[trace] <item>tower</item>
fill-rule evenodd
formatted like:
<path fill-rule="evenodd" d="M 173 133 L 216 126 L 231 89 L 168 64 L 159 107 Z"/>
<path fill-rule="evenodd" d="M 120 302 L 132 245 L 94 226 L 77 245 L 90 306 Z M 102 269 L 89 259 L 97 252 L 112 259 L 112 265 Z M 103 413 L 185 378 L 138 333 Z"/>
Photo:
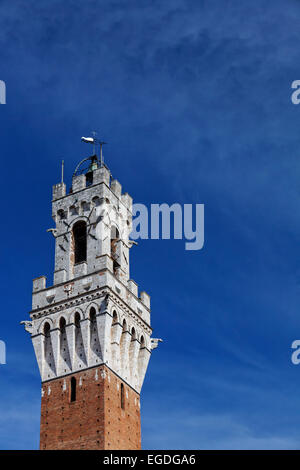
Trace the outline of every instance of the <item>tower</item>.
<path fill-rule="evenodd" d="M 71 190 L 67 193 L 64 181 L 53 186 L 52 213 L 55 227 L 49 230 L 55 238 L 55 264 L 53 285 L 47 288 L 45 276 L 33 280 L 32 309 L 30 313 L 31 321 L 25 321 L 25 329 L 30 333 L 42 381 L 40 444 L 40 449 L 141 449 L 140 410 L 140 393 L 151 352 L 157 345 L 157 340 L 151 340 L 150 313 L 150 298 L 145 291 L 138 294 L 138 286 L 129 276 L 129 255 L 133 242 L 128 239 L 132 226 L 132 198 L 126 193 L 122 194 L 121 184 L 111 177 L 109 169 L 94 155 L 80 163 L 73 174 Z M 87 160 L 89 164 L 88 170 L 83 167 Z"/>

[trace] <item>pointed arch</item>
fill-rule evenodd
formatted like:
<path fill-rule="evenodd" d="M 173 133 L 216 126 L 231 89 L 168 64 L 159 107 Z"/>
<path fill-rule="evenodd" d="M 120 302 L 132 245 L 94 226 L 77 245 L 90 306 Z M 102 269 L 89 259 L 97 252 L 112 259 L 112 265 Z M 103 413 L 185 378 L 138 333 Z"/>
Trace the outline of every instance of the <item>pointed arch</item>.
<path fill-rule="evenodd" d="M 111 357 L 111 364 L 114 369 L 118 372 L 120 364 L 120 344 L 119 346 L 120 338 L 120 326 L 117 311 L 113 310 L 112 316 L 111 333 L 110 341 Z"/>
<path fill-rule="evenodd" d="M 45 324 L 48 323 L 50 327 L 50 329 L 54 327 L 54 324 L 52 319 L 48 317 L 46 317 L 40 324 L 38 328 L 38 332 L 44 334 Z"/>
<path fill-rule="evenodd" d="M 100 362 L 102 354 L 101 349 L 100 341 L 99 339 L 97 323 L 97 315 L 98 307 L 96 304 L 92 304 L 89 308 L 88 318 L 90 319 L 89 325 L 90 331 L 90 349 L 91 353 L 90 358 L 91 364 L 96 364 Z"/>
<path fill-rule="evenodd" d="M 83 341 L 81 325 L 82 317 L 78 310 L 77 312 L 76 310 L 74 317 L 75 331 L 75 350 L 76 362 L 77 366 L 75 367 L 81 368 L 86 366 L 87 364 L 86 354 Z"/>
<path fill-rule="evenodd" d="M 81 315 L 80 314 L 77 310 L 74 315 L 74 323 L 77 328 L 80 328 Z"/>
<path fill-rule="evenodd" d="M 50 337 L 50 325 L 48 321 L 47 320 L 44 324 L 43 328 L 43 332 L 45 336 L 46 337 Z"/>
<path fill-rule="evenodd" d="M 116 225 L 112 225 L 111 227 L 110 240 L 110 251 L 111 257 L 113 261 L 113 268 L 114 274 L 116 274 L 119 267 L 119 261 L 118 246 L 119 236 L 120 238 L 118 227 L 117 229 Z"/>
<path fill-rule="evenodd" d="M 87 260 L 87 225 L 85 221 L 80 220 L 74 224 L 72 231 L 74 258 L 74 264 L 83 262 Z"/>
<path fill-rule="evenodd" d="M 59 321 L 59 328 L 60 332 L 59 339 L 59 349 L 60 353 L 59 368 L 61 373 L 65 373 L 70 371 L 71 367 L 71 364 L 69 351 L 67 339 L 66 326 L 66 319 L 62 316 Z"/>
<path fill-rule="evenodd" d="M 44 342 L 44 354 L 45 362 L 47 366 L 48 370 L 49 373 L 51 372 L 55 372 L 54 360 L 53 353 L 51 338 L 51 331 L 50 322 L 46 321 L 43 326 Z"/>

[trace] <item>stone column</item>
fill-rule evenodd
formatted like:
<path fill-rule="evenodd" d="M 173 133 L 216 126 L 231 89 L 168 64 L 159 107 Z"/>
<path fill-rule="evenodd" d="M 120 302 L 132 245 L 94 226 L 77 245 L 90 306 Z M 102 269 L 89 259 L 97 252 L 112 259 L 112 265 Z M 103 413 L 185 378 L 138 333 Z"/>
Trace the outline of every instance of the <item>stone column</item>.
<path fill-rule="evenodd" d="M 83 345 L 86 359 L 86 363 L 87 367 L 89 366 L 90 348 L 90 320 L 91 319 L 88 318 L 81 320 L 80 325 L 82 337 Z"/>
<path fill-rule="evenodd" d="M 38 365 L 41 378 L 41 380 L 44 380 L 43 373 L 44 375 L 44 359 L 45 361 L 44 354 L 44 334 L 42 333 L 38 333 L 40 334 L 34 335 L 31 337 L 35 353 L 36 358 Z"/>
<path fill-rule="evenodd" d="M 71 370 L 73 371 L 75 367 L 75 328 L 76 328 L 74 323 L 69 323 L 71 324 L 66 325 L 66 333 L 67 341 L 69 352 L 71 364 Z"/>

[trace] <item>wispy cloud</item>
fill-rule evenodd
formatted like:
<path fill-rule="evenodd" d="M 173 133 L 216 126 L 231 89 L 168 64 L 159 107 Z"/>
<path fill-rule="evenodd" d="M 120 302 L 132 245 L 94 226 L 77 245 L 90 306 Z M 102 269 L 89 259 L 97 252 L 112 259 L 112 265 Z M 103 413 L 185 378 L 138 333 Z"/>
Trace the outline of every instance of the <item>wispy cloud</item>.
<path fill-rule="evenodd" d="M 7 83 L 7 104 L 0 109 L 1 154 L 7 165 L 2 183 L 4 207 L 19 208 L 17 223 L 15 210 L 6 211 L 1 258 L 4 268 L 2 301 L 3 319 L 1 336 L 7 343 L 8 364 L 0 368 L 0 448 L 37 447 L 40 391 L 38 372 L 30 342 L 19 325 L 30 308 L 30 284 L 32 277 L 49 272 L 51 283 L 54 248 L 45 231 L 51 223 L 50 188 L 59 176 L 59 159 L 65 156 L 67 178 L 86 150 L 80 147 L 80 136 L 96 128 L 109 142 L 105 155 L 113 173 L 138 202 L 201 202 L 205 204 L 205 247 L 201 252 L 188 255 L 179 243 L 169 241 L 141 243 L 133 254 L 132 275 L 152 296 L 154 334 L 164 338 L 161 348 L 153 353 L 144 389 L 143 420 L 144 445 L 149 448 L 296 448 L 299 423 L 294 410 L 300 405 L 297 391 L 300 383 L 298 368 L 290 364 L 290 344 L 300 333 L 299 304 L 299 246 L 300 220 L 297 216 L 300 204 L 299 109 L 290 103 L 290 83 L 299 77 L 299 4 L 293 0 L 249 2 L 215 0 L 192 2 L 183 0 L 143 2 L 105 2 L 65 0 L 15 1 L 3 0 L 0 5 L 1 78 Z"/>

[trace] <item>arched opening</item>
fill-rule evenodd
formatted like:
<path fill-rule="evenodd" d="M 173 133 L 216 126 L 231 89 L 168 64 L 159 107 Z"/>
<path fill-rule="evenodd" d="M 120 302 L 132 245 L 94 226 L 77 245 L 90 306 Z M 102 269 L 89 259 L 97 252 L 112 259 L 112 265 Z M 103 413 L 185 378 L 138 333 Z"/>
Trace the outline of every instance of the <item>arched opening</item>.
<path fill-rule="evenodd" d="M 144 336 L 141 336 L 140 341 L 140 347 L 138 357 L 138 374 L 141 380 L 141 378 L 143 372 L 145 356 L 145 348 L 146 348 Z"/>
<path fill-rule="evenodd" d="M 117 333 L 118 317 L 116 311 L 113 312 L 113 317 L 111 327 L 111 344 L 115 343 L 117 339 Z"/>
<path fill-rule="evenodd" d="M 76 400 L 76 378 L 74 377 L 72 377 L 70 382 L 71 386 L 70 395 L 70 400 L 71 402 L 75 402 Z"/>
<path fill-rule="evenodd" d="M 74 252 L 74 260 L 75 264 L 80 263 L 86 261 L 87 257 L 87 232 L 86 223 L 83 221 L 79 221 L 74 225 L 73 230 Z"/>
<path fill-rule="evenodd" d="M 96 311 L 94 307 L 93 306 L 90 310 L 90 321 L 93 323 L 95 323 L 96 319 Z"/>
<path fill-rule="evenodd" d="M 66 330 L 66 321 L 64 317 L 61 317 L 59 322 L 60 336 L 60 342 L 59 346 L 60 350 L 60 361 L 59 366 L 61 371 L 66 373 L 68 368 L 69 370 L 71 366 L 67 339 Z"/>
<path fill-rule="evenodd" d="M 50 336 L 50 326 L 48 322 L 46 322 L 44 326 L 44 334 L 46 338 L 49 338 Z"/>
<path fill-rule="evenodd" d="M 87 365 L 86 358 L 86 352 L 84 346 L 82 335 L 81 326 L 81 317 L 79 312 L 76 312 L 74 317 L 75 331 L 75 354 L 77 366 L 75 367 L 79 368 L 83 368 L 82 367 Z"/>
<path fill-rule="evenodd" d="M 61 317 L 59 322 L 60 334 L 60 351 L 62 356 L 64 356 L 63 351 L 64 353 L 64 344 L 66 341 L 66 321 L 64 317 Z"/>
<path fill-rule="evenodd" d="M 117 246 L 119 239 L 119 233 L 118 229 L 114 226 L 112 226 L 111 229 L 111 252 L 111 256 L 113 260 L 113 266 L 114 274 L 116 274 L 117 270 L 118 266 L 119 268 L 118 255 L 118 249 L 117 251 L 118 246 Z"/>
<path fill-rule="evenodd" d="M 120 395 L 121 409 L 125 410 L 125 401 L 124 390 L 124 386 L 122 382 L 121 384 L 120 391 Z"/>
<path fill-rule="evenodd" d="M 97 343 L 97 334 L 96 315 L 96 311 L 94 307 L 93 306 L 90 310 L 89 314 L 90 322 L 90 344 L 93 351 L 96 341 Z"/>
<path fill-rule="evenodd" d="M 131 335 L 132 335 L 131 341 L 134 341 L 136 338 L 136 334 L 134 326 L 131 331 Z"/>
<path fill-rule="evenodd" d="M 59 209 L 57 212 L 58 220 L 63 220 L 67 218 L 67 214 L 66 213 L 63 209 Z"/>
<path fill-rule="evenodd" d="M 64 317 L 61 317 L 59 324 L 59 327 L 62 334 L 64 334 L 65 333 L 66 321 Z"/>
<path fill-rule="evenodd" d="M 51 340 L 50 329 L 50 325 L 47 321 L 44 325 L 43 331 L 44 333 L 45 338 L 44 339 L 44 355 L 46 364 L 52 369 L 53 360 L 52 349 Z"/>
<path fill-rule="evenodd" d="M 91 307 L 89 312 L 90 324 L 90 342 L 91 354 L 90 359 L 91 363 L 97 363 L 100 361 L 101 355 L 101 348 L 99 340 L 97 325 L 97 314 L 96 309 L 95 307 Z"/>
<path fill-rule="evenodd" d="M 118 324 L 118 317 L 116 312 L 114 309 L 113 314 L 112 326 L 114 326 L 117 322 Z"/>
<path fill-rule="evenodd" d="M 92 201 L 95 207 L 98 207 L 99 206 L 101 201 L 99 197 L 98 196 L 94 196 L 96 197 L 93 197 Z"/>
<path fill-rule="evenodd" d="M 76 327 L 79 328 L 80 328 L 80 315 L 77 311 L 75 314 L 74 321 Z"/>

